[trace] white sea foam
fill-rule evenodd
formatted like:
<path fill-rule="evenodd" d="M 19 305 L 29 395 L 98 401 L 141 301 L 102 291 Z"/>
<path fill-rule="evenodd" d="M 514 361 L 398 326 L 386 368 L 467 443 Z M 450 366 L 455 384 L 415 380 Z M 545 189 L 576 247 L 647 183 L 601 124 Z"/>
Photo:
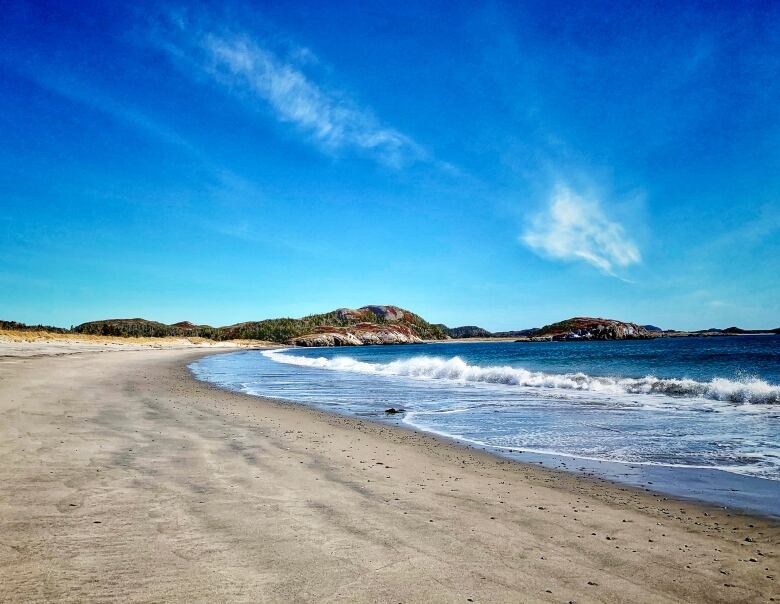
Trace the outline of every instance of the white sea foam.
<path fill-rule="evenodd" d="M 711 400 L 747 404 L 780 404 L 780 387 L 758 379 L 731 380 L 716 377 L 707 383 L 689 379 L 664 379 L 651 376 L 640 378 L 617 378 L 593 376 L 582 373 L 554 374 L 534 371 L 508 366 L 488 366 L 470 365 L 459 357 L 444 358 L 423 356 L 383 363 L 369 363 L 345 356 L 331 358 L 302 356 L 286 354 L 284 350 L 263 351 L 264 356 L 278 362 L 306 367 L 357 373 L 477 383 L 498 384 L 527 387 L 597 392 L 608 394 L 653 394 L 674 397 L 702 398 Z"/>

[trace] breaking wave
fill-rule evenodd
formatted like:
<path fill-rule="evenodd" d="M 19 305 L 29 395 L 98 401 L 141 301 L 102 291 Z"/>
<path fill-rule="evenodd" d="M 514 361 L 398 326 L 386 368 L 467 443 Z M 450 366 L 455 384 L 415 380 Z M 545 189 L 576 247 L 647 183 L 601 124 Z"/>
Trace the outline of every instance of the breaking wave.
<path fill-rule="evenodd" d="M 596 392 L 616 394 L 655 394 L 673 397 L 695 397 L 718 401 L 745 404 L 780 404 L 780 387 L 758 379 L 730 380 L 716 377 L 707 383 L 689 379 L 664 379 L 651 376 L 640 378 L 617 378 L 593 376 L 582 373 L 554 374 L 539 372 L 508 366 L 488 366 L 470 365 L 459 357 L 445 358 L 421 356 L 384 363 L 365 362 L 344 356 L 332 358 L 299 356 L 286 354 L 284 350 L 263 351 L 263 355 L 277 362 L 307 367 L 356 373 L 506 385 Z"/>

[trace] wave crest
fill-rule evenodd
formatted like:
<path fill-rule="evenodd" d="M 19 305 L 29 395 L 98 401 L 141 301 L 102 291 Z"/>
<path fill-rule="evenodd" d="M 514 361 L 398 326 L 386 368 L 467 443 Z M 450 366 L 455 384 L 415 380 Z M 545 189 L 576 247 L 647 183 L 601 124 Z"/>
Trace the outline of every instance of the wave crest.
<path fill-rule="evenodd" d="M 343 356 L 333 358 L 300 356 L 285 354 L 283 350 L 263 351 L 264 356 L 278 362 L 300 366 L 357 373 L 482 383 L 621 394 L 656 394 L 674 397 L 694 397 L 743 404 L 780 404 L 780 387 L 758 379 L 748 379 L 737 381 L 716 377 L 707 383 L 689 379 L 665 379 L 649 376 L 642 378 L 615 378 L 592 376 L 583 373 L 551 374 L 507 366 L 488 366 L 470 365 L 459 357 L 444 358 L 423 356 L 383 363 L 370 363 Z"/>

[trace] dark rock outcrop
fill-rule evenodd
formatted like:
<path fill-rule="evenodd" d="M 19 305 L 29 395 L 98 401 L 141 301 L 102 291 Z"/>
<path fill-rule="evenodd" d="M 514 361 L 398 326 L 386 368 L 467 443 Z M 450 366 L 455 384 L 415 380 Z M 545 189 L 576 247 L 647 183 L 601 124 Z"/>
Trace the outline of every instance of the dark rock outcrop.
<path fill-rule="evenodd" d="M 494 337 L 509 337 L 528 338 L 534 336 L 539 332 L 540 332 L 540 328 L 531 328 L 527 329 L 514 331 L 494 332 Z"/>
<path fill-rule="evenodd" d="M 493 337 L 492 333 L 485 329 L 477 326 L 460 326 L 462 327 L 446 328 L 448 336 L 452 338 L 488 338 Z"/>

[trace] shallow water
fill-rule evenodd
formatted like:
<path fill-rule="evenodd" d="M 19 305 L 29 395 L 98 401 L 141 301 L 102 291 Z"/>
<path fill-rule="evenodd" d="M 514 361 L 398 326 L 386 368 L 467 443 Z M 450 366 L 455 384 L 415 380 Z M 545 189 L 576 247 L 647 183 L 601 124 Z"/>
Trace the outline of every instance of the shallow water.
<path fill-rule="evenodd" d="M 250 351 L 204 358 L 190 366 L 196 376 L 231 390 L 296 401 L 347 414 L 368 416 L 447 436 L 504 455 L 603 476 L 683 496 L 780 515 L 780 336 L 746 336 L 618 342 L 532 343 L 507 342 Z M 390 420 L 383 411 L 392 406 L 406 411 Z"/>

